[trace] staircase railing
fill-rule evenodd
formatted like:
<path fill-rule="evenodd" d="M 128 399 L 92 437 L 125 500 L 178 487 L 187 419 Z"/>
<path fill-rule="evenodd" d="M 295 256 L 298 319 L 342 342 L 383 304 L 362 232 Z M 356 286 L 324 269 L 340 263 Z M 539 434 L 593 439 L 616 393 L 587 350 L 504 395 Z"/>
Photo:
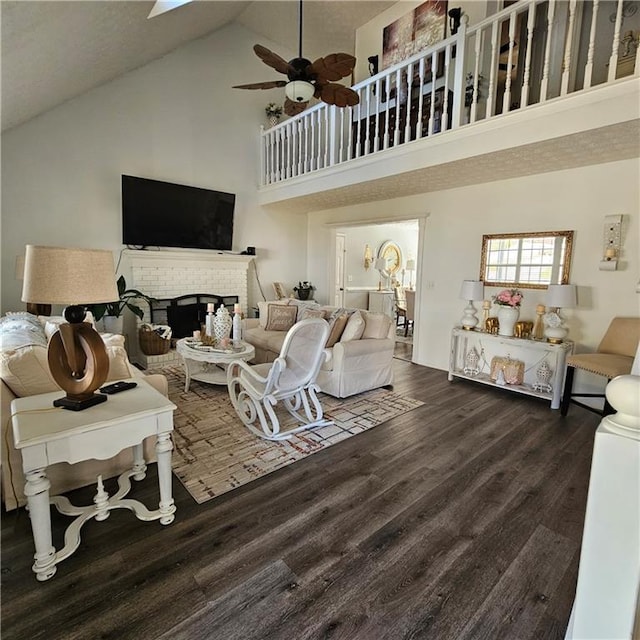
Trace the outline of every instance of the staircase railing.
<path fill-rule="evenodd" d="M 360 101 L 355 107 L 339 108 L 319 103 L 293 118 L 262 132 L 262 186 L 272 185 L 354 160 L 371 156 L 475 123 L 613 82 L 622 77 L 639 76 L 640 50 L 637 31 L 622 31 L 629 3 L 617 0 L 613 14 L 611 2 L 568 0 L 522 0 L 468 29 L 465 15 L 456 34 L 355 85 Z"/>

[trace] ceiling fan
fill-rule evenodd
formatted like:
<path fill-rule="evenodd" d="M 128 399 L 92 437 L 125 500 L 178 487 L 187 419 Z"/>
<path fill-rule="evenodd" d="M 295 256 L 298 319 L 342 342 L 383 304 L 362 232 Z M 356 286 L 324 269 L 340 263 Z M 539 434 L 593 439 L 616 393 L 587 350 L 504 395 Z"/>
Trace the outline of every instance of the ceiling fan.
<path fill-rule="evenodd" d="M 247 89 L 267 89 L 284 87 L 286 95 L 283 112 L 292 117 L 304 111 L 313 96 L 326 103 L 340 107 L 353 106 L 359 103 L 359 95 L 350 88 L 334 82 L 351 74 L 356 62 L 355 56 L 345 53 L 335 53 L 319 58 L 313 62 L 302 57 L 302 0 L 299 1 L 299 40 L 298 57 L 288 62 L 262 45 L 256 44 L 253 48 L 257 56 L 266 64 L 277 71 L 287 76 L 288 80 L 276 80 L 235 86 L 232 88 Z"/>

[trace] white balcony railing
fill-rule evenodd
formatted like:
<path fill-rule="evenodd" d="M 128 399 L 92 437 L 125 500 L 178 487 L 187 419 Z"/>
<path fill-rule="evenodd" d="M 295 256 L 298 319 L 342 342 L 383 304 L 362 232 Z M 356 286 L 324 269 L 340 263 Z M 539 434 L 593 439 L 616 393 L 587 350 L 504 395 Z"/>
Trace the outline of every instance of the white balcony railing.
<path fill-rule="evenodd" d="M 271 185 L 405 145 L 483 120 L 497 118 L 511 112 L 613 82 L 622 77 L 639 76 L 640 54 L 637 31 L 622 32 L 627 3 L 623 0 L 522 0 L 468 29 L 465 18 L 456 34 L 354 86 L 361 100 L 355 107 L 339 108 L 320 103 L 262 133 L 262 186 Z"/>

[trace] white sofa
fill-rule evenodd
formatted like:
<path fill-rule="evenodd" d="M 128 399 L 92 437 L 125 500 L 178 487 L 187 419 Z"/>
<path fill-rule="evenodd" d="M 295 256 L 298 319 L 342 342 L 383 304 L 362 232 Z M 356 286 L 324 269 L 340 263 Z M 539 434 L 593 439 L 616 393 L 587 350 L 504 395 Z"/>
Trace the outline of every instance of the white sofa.
<path fill-rule="evenodd" d="M 323 317 L 333 326 L 327 346 L 327 358 L 316 381 L 322 391 L 332 396 L 342 398 L 391 384 L 393 380 L 393 357 L 395 342 L 395 327 L 392 319 L 384 314 L 355 309 L 343 309 L 295 300 L 259 302 L 259 318 L 245 320 L 243 339 L 253 345 L 256 351 L 254 363 L 271 362 L 278 356 L 285 336 L 292 323 L 307 317 Z M 272 308 L 276 306 L 294 307 L 296 311 L 284 311 Z M 347 317 L 346 323 L 342 320 L 342 332 L 338 318 Z M 272 322 L 277 315 L 282 322 Z"/>
<path fill-rule="evenodd" d="M 9 313 L 0 319 L 0 404 L 2 424 L 1 479 L 2 499 L 8 511 L 26 503 L 23 491 L 25 482 L 22 467 L 21 455 L 14 446 L 10 417 L 12 399 L 60 390 L 49 372 L 47 357 L 48 339 L 63 319 L 59 317 L 35 316 L 25 312 Z M 118 475 L 132 466 L 132 450 L 126 450 L 107 460 L 92 460 L 71 465 L 64 463 L 53 465 L 47 468 L 47 475 L 51 483 L 51 495 L 63 493 L 72 489 L 94 483 L 98 474 L 102 474 L 105 479 Z M 124 345 L 124 336 L 115 334 L 101 334 L 106 345 L 110 364 L 108 380 L 112 381 L 144 375 L 129 362 Z M 145 380 L 166 396 L 169 391 L 165 376 L 156 374 L 143 376 Z M 151 437 L 145 441 L 145 460 L 155 460 L 154 443 Z"/>

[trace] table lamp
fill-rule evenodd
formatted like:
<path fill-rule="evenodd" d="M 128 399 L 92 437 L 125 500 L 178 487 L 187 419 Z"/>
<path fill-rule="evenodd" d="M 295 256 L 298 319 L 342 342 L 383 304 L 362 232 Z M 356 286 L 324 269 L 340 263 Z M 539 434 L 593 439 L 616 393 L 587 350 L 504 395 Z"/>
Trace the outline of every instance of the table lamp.
<path fill-rule="evenodd" d="M 554 285 L 552 284 L 548 286 L 546 297 L 546 303 L 549 310 L 543 317 L 545 328 L 544 334 L 547 342 L 557 344 L 561 343 L 568 333 L 568 329 L 564 325 L 564 321 L 559 312 L 561 308 L 573 308 L 577 306 L 576 286 L 571 284 L 566 284 Z"/>
<path fill-rule="evenodd" d="M 54 401 L 54 406 L 79 411 L 103 402 L 107 399 L 107 395 L 94 393 L 104 382 L 108 376 L 109 361 L 103 340 L 90 324 L 84 322 L 86 304 L 113 302 L 118 299 L 112 251 L 27 245 L 26 249 L 22 301 L 67 305 L 63 312 L 67 323 L 62 323 L 49 341 L 48 362 L 52 377 L 67 394 L 64 398 Z"/>
<path fill-rule="evenodd" d="M 477 312 L 473 303 L 476 300 L 483 300 L 484 294 L 484 285 L 482 281 L 464 280 L 461 287 L 459 298 L 468 301 L 467 307 L 465 307 L 463 316 L 460 322 L 464 330 L 473 330 L 478 325 L 479 320 L 476 314 Z"/>
<path fill-rule="evenodd" d="M 381 258 L 377 258 L 374 265 L 375 269 L 379 271 L 380 275 L 379 285 L 378 290 L 382 290 L 383 277 L 385 284 L 385 290 L 387 287 L 387 276 L 386 272 L 387 264 L 385 258 L 379 257 Z"/>
<path fill-rule="evenodd" d="M 409 289 L 413 291 L 413 288 L 412 275 L 416 268 L 416 261 L 413 259 L 408 259 L 406 265 L 406 269 L 409 273 Z"/>
<path fill-rule="evenodd" d="M 51 315 L 51 305 L 36 303 L 27 303 L 26 308 L 27 312 L 37 315 L 42 315 L 47 316 Z M 20 255 L 16 257 L 15 268 L 15 278 L 21 282 L 24 278 L 25 255 Z"/>

